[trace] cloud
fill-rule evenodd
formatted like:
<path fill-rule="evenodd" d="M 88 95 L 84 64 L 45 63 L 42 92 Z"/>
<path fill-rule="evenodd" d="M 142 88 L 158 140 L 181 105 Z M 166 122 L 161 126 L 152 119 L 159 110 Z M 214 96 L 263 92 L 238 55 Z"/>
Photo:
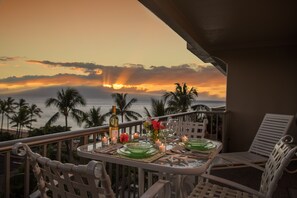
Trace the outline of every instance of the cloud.
<path fill-rule="evenodd" d="M 152 83 L 156 82 L 156 84 L 161 83 L 159 82 L 165 83 L 186 82 L 201 83 L 216 80 L 224 81 L 225 77 L 218 72 L 216 68 L 210 65 L 186 64 L 175 66 L 165 67 L 167 66 L 151 66 L 148 68 L 141 64 L 137 64 L 127 63 L 122 66 L 108 66 L 100 65 L 92 63 L 68 62 L 58 62 L 31 60 L 26 61 L 32 63 L 37 63 L 45 65 L 52 67 L 66 67 L 81 70 L 90 75 L 95 75 L 100 76 L 110 84 L 118 83 L 125 84 L 146 84 L 146 82 Z"/>
<path fill-rule="evenodd" d="M 0 56 L 0 60 L 1 62 L 14 61 L 20 58 L 21 57 L 12 57 L 4 56 Z"/>
<path fill-rule="evenodd" d="M 52 67 L 64 67 L 71 68 L 75 70 L 81 70 L 86 73 L 90 75 L 94 75 L 102 73 L 101 72 L 100 68 L 102 67 L 101 65 L 97 65 L 93 63 L 89 63 L 73 62 L 55 62 L 44 60 L 45 61 L 33 60 L 27 60 L 28 63 L 40 64 L 45 65 Z"/>
<path fill-rule="evenodd" d="M 187 83 L 188 86 L 197 88 L 199 93 L 207 92 L 209 97 L 215 97 L 224 98 L 225 96 L 226 79 L 215 67 L 195 64 L 186 64 L 175 66 L 155 66 L 145 67 L 144 65 L 138 64 L 127 63 L 122 66 L 107 66 L 91 63 L 69 62 L 55 62 L 47 61 L 29 60 L 26 62 L 45 65 L 49 67 L 65 67 L 83 71 L 87 75 L 67 74 L 59 74 L 52 76 L 38 76 L 34 75 L 18 77 L 11 77 L 3 79 L 0 79 L 0 89 L 7 89 L 11 91 L 27 90 L 31 87 L 32 88 L 56 86 L 80 86 L 82 85 L 92 87 L 99 86 L 112 87 L 115 89 L 121 89 L 119 92 L 130 91 L 130 92 L 138 90 L 144 93 L 153 93 L 153 91 L 168 90 L 173 90 L 175 87 L 174 82 Z"/>

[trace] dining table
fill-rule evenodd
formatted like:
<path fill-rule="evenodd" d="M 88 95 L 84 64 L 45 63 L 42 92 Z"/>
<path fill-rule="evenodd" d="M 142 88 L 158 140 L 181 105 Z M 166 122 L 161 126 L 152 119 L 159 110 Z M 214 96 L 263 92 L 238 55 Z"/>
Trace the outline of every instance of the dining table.
<path fill-rule="evenodd" d="M 82 145 L 77 148 L 77 152 L 78 156 L 89 159 L 132 167 L 138 168 L 138 192 L 140 197 L 144 192 L 144 185 L 145 179 L 143 170 L 174 175 L 180 178 L 187 175 L 198 176 L 206 172 L 215 157 L 222 149 L 222 143 L 218 141 L 207 139 L 202 139 L 212 145 L 210 149 L 204 149 L 201 151 L 187 147 L 187 144 L 183 142 L 179 138 L 165 145 L 166 150 L 159 150 L 159 147 L 154 144 L 152 144 L 154 148 L 150 154 L 142 157 L 130 155 L 128 151 L 125 150 L 125 144 L 120 143 L 112 144 L 107 144 L 100 141 L 99 142 Z M 183 197 L 185 193 L 183 188 L 181 179 L 175 181 L 174 193 L 179 195 L 175 197 Z"/>

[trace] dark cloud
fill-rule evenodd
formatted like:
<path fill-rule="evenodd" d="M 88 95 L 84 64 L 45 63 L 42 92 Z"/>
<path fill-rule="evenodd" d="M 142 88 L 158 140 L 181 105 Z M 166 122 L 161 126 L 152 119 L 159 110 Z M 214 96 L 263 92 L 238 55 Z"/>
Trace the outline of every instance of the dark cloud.
<path fill-rule="evenodd" d="M 108 66 L 100 65 L 92 63 L 68 62 L 54 62 L 48 61 L 28 60 L 28 62 L 34 63 L 38 63 L 54 67 L 65 67 L 82 70 L 91 77 L 97 76 L 98 80 L 102 79 L 105 83 L 106 82 L 110 84 L 119 83 L 132 85 L 147 84 L 171 84 L 177 82 L 186 82 L 189 84 L 200 84 L 206 82 L 224 82 L 225 78 L 215 67 L 211 66 L 205 66 L 194 64 L 186 64 L 175 66 L 168 67 L 164 66 L 152 66 L 148 68 L 145 68 L 144 65 L 127 63 L 122 66 Z"/>
<path fill-rule="evenodd" d="M 72 62 L 55 62 L 44 60 L 45 61 L 33 60 L 27 60 L 28 63 L 36 63 L 45 65 L 53 67 L 66 67 L 74 69 L 81 69 L 86 73 L 90 75 L 94 75 L 98 72 L 96 70 L 100 69 L 105 66 L 94 64 L 95 63 L 90 63 Z"/>
<path fill-rule="evenodd" d="M 89 79 L 93 77 L 88 77 L 83 75 L 65 74 L 58 74 L 53 76 L 39 75 L 29 75 L 18 77 L 14 76 L 6 78 L 0 79 L 0 82 L 5 83 L 17 83 L 26 81 L 39 80 L 50 79 L 54 80 L 61 77 L 63 78 L 72 77 L 80 78 L 85 79 L 89 78 Z"/>
<path fill-rule="evenodd" d="M 19 59 L 21 57 L 10 57 L 4 56 L 0 56 L 0 60 L 1 62 L 12 61 Z"/>

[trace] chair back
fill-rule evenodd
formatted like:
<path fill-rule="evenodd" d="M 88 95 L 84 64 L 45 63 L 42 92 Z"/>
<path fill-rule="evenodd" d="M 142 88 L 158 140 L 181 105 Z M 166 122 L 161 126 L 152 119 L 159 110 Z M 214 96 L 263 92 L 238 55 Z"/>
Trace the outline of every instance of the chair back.
<path fill-rule="evenodd" d="M 40 192 L 42 198 L 48 198 L 47 193 L 51 193 L 53 198 L 67 198 L 71 197 L 75 198 L 82 197 L 90 197 L 94 198 L 101 197 L 111 198 L 115 197 L 115 196 L 111 188 L 111 184 L 110 179 L 106 172 L 104 165 L 100 162 L 95 161 L 91 161 L 86 165 L 76 165 L 68 163 L 63 164 L 63 163 L 43 157 L 37 153 L 33 152 L 28 145 L 21 143 L 16 143 L 13 147 L 13 152 L 18 155 L 22 156 L 26 155 L 31 165 L 38 184 L 38 189 Z"/>
<path fill-rule="evenodd" d="M 287 134 L 289 128 L 293 120 L 294 116 L 292 115 L 269 114 L 266 114 L 263 120 L 253 141 L 250 147 L 249 152 L 255 153 L 263 156 L 268 157 L 273 149 L 275 147 L 274 146 L 283 135 Z"/>
<path fill-rule="evenodd" d="M 277 187 L 277 184 L 279 180 L 282 175 L 284 170 L 290 162 L 292 157 L 296 154 L 297 148 L 297 146 L 291 146 L 293 145 L 289 144 L 293 142 L 293 138 L 291 136 L 287 135 L 287 136 L 282 137 L 275 146 L 269 157 L 269 158 L 265 165 L 265 169 L 262 175 L 260 188 L 260 192 L 264 194 L 266 198 L 267 197 L 272 197 L 273 192 L 274 192 Z"/>
<path fill-rule="evenodd" d="M 208 123 L 207 119 L 204 119 L 203 122 L 199 122 L 185 121 L 178 122 L 176 133 L 177 133 L 177 136 L 185 135 L 189 137 L 190 138 L 204 138 L 206 132 L 207 124 Z"/>

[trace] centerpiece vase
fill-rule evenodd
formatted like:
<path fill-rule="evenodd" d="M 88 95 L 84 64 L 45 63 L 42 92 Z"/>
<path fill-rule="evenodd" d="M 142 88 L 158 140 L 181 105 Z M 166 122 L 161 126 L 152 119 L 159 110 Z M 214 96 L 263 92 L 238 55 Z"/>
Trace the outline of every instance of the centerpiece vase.
<path fill-rule="evenodd" d="M 153 130 L 151 133 L 151 140 L 154 144 L 156 140 L 159 139 L 159 130 Z"/>

